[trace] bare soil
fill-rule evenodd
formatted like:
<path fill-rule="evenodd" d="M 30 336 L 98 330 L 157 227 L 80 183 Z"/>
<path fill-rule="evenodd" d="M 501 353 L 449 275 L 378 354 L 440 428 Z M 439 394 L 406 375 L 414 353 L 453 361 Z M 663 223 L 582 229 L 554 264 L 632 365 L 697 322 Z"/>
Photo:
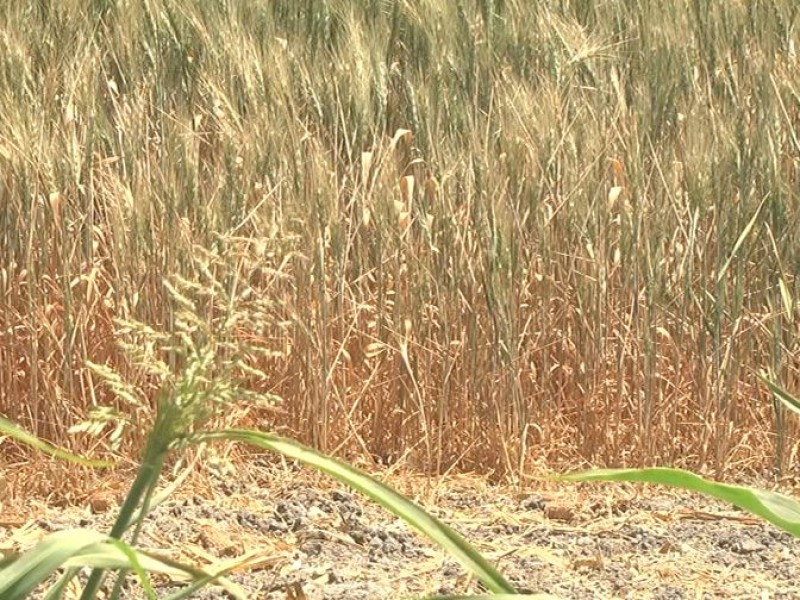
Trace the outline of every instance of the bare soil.
<path fill-rule="evenodd" d="M 800 598 L 800 541 L 729 506 L 664 488 L 617 485 L 574 485 L 533 482 L 520 486 L 491 486 L 478 477 L 460 476 L 438 480 L 394 475 L 389 482 L 419 502 L 474 543 L 523 592 L 545 592 L 564 599 L 648 598 L 666 600 L 697 598 Z M 430 594 L 480 593 L 482 588 L 446 555 L 385 511 L 353 492 L 307 472 L 252 466 L 243 471 L 188 485 L 154 510 L 142 533 L 139 545 L 183 562 L 214 568 L 232 561 L 246 561 L 250 567 L 235 572 L 228 578 L 253 598 L 272 600 L 353 600 L 411 598 Z M 115 498 L 99 495 L 88 499 L 83 507 L 30 506 L 24 524 L 7 517 L 0 526 L 0 550 L 24 550 L 48 532 L 76 527 L 108 530 L 116 510 Z M 159 598 L 179 588 L 182 582 L 155 578 Z M 197 592 L 196 599 L 230 598 L 222 587 Z M 145 596 L 133 584 L 123 597 L 136 600 Z"/>

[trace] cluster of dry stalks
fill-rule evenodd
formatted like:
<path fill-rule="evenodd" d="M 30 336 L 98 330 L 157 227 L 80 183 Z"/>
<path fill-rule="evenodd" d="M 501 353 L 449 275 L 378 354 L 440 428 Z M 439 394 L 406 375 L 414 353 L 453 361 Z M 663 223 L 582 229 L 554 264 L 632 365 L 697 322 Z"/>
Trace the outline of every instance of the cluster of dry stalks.
<path fill-rule="evenodd" d="M 456 467 L 498 474 L 525 471 L 535 461 L 763 468 L 792 460 L 794 449 L 783 443 L 787 426 L 755 379 L 755 370 L 771 366 L 790 390 L 797 380 L 798 169 L 800 165 L 800 71 L 796 54 L 797 11 L 792 0 L 772 0 L 753 12 L 746 1 L 707 7 L 700 2 L 680 3 L 420 2 L 215 3 L 169 0 L 111 5 L 80 0 L 48 5 L 8 0 L 0 11 L 0 413 L 49 439 L 84 452 L 97 438 L 66 434 L 95 405 L 124 404 L 97 385 L 87 360 L 135 376 L 116 347 L 115 319 L 134 319 L 169 329 L 175 316 L 162 283 L 166 275 L 197 276 L 197 247 L 218 253 L 220 285 L 263 299 L 272 307 L 242 338 L 273 350 L 256 364 L 269 377 L 255 385 L 283 399 L 280 416 L 243 408 L 240 417 L 296 435 L 321 449 L 440 471 Z"/>

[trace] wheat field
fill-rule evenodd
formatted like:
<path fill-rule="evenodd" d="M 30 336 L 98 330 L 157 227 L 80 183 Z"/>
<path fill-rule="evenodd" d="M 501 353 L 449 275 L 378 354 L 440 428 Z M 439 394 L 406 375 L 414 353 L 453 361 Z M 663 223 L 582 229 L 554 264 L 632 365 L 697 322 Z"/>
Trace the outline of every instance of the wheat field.
<path fill-rule="evenodd" d="M 798 389 L 798 270 L 800 266 L 800 64 L 797 53 L 800 7 L 792 0 L 623 2 L 488 0 L 65 0 L 59 3 L 4 0 L 0 13 L 0 413 L 48 439 L 79 451 L 131 453 L 141 439 L 134 434 L 115 446 L 114 431 L 68 433 L 101 405 L 139 419 L 152 399 L 152 382 L 119 351 L 120 318 L 168 330 L 177 326 L 164 279 L 173 275 L 196 282 L 210 275 L 239 302 L 253 302 L 252 323 L 233 337 L 264 350 L 254 361 L 253 387 L 282 400 L 278 411 L 244 403 L 227 418 L 290 434 L 326 452 L 440 473 L 452 469 L 515 477 L 539 464 L 627 466 L 661 464 L 726 471 L 789 469 L 795 464 L 795 432 L 756 377 L 767 368 L 790 390 Z M 120 398 L 99 383 L 86 361 L 109 366 L 139 384 L 140 400 Z"/>

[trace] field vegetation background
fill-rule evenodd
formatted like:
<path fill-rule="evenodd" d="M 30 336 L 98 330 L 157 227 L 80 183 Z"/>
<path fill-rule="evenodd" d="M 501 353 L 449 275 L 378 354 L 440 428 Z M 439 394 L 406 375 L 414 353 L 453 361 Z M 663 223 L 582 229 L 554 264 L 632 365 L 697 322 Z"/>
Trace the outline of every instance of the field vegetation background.
<path fill-rule="evenodd" d="M 226 419 L 292 435 L 328 453 L 439 472 L 454 468 L 515 477 L 541 464 L 631 466 L 651 464 L 758 471 L 795 464 L 796 436 L 757 378 L 758 369 L 772 369 L 787 390 L 798 389 L 798 270 L 800 266 L 800 64 L 797 53 L 800 7 L 794 0 L 625 2 L 486 0 L 123 0 L 3 1 L 0 13 L 0 413 L 49 440 L 81 452 L 133 454 L 146 430 L 120 440 L 112 426 L 95 435 L 68 431 L 107 405 L 137 424 L 152 410 L 153 383 L 117 348 L 120 338 L 135 344 L 137 335 L 116 320 L 134 319 L 167 331 L 177 326 L 165 278 L 176 274 L 190 282 L 211 278 L 253 309 L 253 320 L 233 338 L 268 351 L 253 357 L 250 387 L 282 399 L 279 410 L 244 403 Z M 88 361 L 111 367 L 139 384 L 140 395 L 119 398 L 86 366 Z"/>

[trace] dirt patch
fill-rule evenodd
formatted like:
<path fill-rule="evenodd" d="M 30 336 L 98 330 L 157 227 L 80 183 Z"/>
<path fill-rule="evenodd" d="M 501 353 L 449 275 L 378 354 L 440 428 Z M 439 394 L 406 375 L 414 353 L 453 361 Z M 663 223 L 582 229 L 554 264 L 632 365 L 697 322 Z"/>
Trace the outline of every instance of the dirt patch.
<path fill-rule="evenodd" d="M 780 531 L 730 507 L 690 495 L 652 487 L 536 484 L 525 488 L 491 487 L 478 478 L 461 477 L 438 481 L 406 477 L 390 481 L 472 541 L 521 591 L 549 593 L 562 598 L 651 598 L 661 600 L 689 598 L 800 598 L 800 543 Z M 305 473 L 276 476 L 275 470 L 250 468 L 247 473 L 218 479 L 210 486 L 185 490 L 155 509 L 143 530 L 140 545 L 181 561 L 211 567 L 246 558 L 251 568 L 232 574 L 229 579 L 256 599 L 342 600 L 409 598 L 427 594 L 481 592 L 481 587 L 454 562 L 397 519 L 355 493 Z M 95 502 L 84 507 L 39 507 L 26 523 L 0 523 L 0 549 L 25 549 L 46 533 L 75 526 L 108 530 L 116 505 Z M 179 588 L 180 582 L 155 578 L 159 597 Z M 219 587 L 197 592 L 200 599 L 226 598 L 226 592 Z M 123 597 L 136 599 L 145 597 L 132 585 Z"/>

